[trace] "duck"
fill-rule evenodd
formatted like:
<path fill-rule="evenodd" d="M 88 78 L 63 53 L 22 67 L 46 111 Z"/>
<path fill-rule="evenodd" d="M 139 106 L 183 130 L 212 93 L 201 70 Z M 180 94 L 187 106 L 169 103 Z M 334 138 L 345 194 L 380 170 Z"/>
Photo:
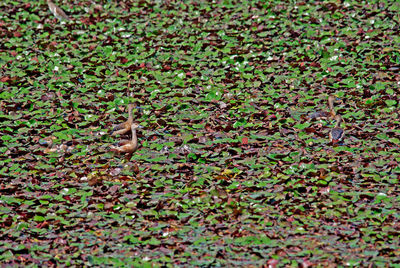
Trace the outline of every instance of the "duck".
<path fill-rule="evenodd" d="M 57 19 L 62 20 L 70 20 L 69 16 L 66 15 L 64 11 L 50 0 L 47 0 L 47 3 L 50 10 Z"/>
<path fill-rule="evenodd" d="M 132 123 L 130 128 L 132 133 L 132 137 L 131 140 L 123 140 L 118 143 L 119 146 L 113 146 L 111 147 L 111 151 L 117 152 L 120 153 L 127 153 L 131 154 L 137 150 L 138 146 L 138 142 L 136 130 L 139 128 L 143 128 L 141 126 L 135 123 Z"/>
<path fill-rule="evenodd" d="M 54 144 L 54 140 L 56 140 L 56 137 L 52 136 L 48 137 L 47 137 L 39 141 L 39 144 L 45 146 L 44 153 L 49 154 L 47 153 L 59 152 L 57 153 L 64 152 L 71 152 L 73 149 L 74 141 L 68 141 L 64 142 L 61 144 Z"/>
<path fill-rule="evenodd" d="M 336 115 L 334 118 L 334 119 L 336 122 L 336 124 L 334 128 L 332 129 L 331 130 L 329 134 L 330 140 L 333 144 L 339 143 L 343 139 L 344 135 L 344 131 L 340 126 L 340 125 L 343 120 L 341 116 L 340 115 Z"/>
<path fill-rule="evenodd" d="M 134 107 L 134 105 L 133 104 L 129 104 L 128 107 L 128 120 L 123 123 L 116 125 L 111 132 L 111 136 L 113 136 L 125 134 L 129 132 L 133 123 L 133 118 L 132 111 Z"/>
<path fill-rule="evenodd" d="M 315 112 L 310 115 L 309 116 L 310 119 L 315 119 L 319 120 L 320 119 L 324 119 L 333 118 L 336 114 L 336 112 L 334 110 L 334 102 L 337 96 L 331 95 L 328 98 L 328 103 L 329 111 L 319 111 Z"/>

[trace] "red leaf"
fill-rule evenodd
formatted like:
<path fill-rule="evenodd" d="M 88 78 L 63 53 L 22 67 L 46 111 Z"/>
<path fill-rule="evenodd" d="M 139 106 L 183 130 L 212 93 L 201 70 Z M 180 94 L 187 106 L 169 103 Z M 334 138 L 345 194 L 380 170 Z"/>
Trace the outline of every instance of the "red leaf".
<path fill-rule="evenodd" d="M 88 25 L 89 23 L 89 18 L 81 18 L 80 20 L 83 24 Z"/>
<path fill-rule="evenodd" d="M 242 144 L 248 144 L 248 138 L 247 137 L 243 137 L 242 140 Z"/>
<path fill-rule="evenodd" d="M 269 261 L 268 259 L 267 265 L 268 263 L 268 267 L 273 268 L 275 268 L 279 262 L 278 260 L 274 259 L 270 259 Z"/>
<path fill-rule="evenodd" d="M 272 115 L 267 119 L 273 120 L 277 119 L 276 115 Z"/>
<path fill-rule="evenodd" d="M 41 229 L 43 228 L 47 228 L 49 225 L 49 223 L 47 221 L 43 221 L 45 222 L 40 223 L 35 227 Z"/>
<path fill-rule="evenodd" d="M 310 65 L 310 66 L 315 67 L 321 67 L 321 65 L 317 62 L 312 62 Z"/>
<path fill-rule="evenodd" d="M 0 80 L 2 82 L 6 82 L 11 79 L 7 76 L 4 77 L 3 76 Z"/>

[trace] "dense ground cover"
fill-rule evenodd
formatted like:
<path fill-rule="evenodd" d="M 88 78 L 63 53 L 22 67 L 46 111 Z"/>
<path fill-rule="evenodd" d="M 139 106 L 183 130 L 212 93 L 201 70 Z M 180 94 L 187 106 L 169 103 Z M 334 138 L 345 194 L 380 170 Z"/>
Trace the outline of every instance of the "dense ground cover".
<path fill-rule="evenodd" d="M 400 4 L 395 1 L 308 1 L 302 2 L 166 1 L 103 1 L 99 7 L 86 0 L 57 2 L 74 21 L 61 24 L 50 13 L 44 1 L 7 1 L 0 1 L 0 132 L 0 263 L 17 265 L 81 265 L 98 264 L 225 266 L 347 265 L 356 266 L 399 264 L 400 206 L 399 183 L 400 139 L 399 100 L 400 74 Z M 128 102 L 135 103 L 134 117 L 144 128 L 139 132 L 140 148 L 132 157 L 111 153 L 108 146 L 119 140 L 108 135 L 113 124 L 125 121 Z M 328 133 L 333 124 L 330 120 L 308 120 L 307 115 L 318 109 L 325 109 L 328 94 L 335 94 L 340 98 L 336 110 L 345 120 L 346 137 L 342 145 L 329 144 Z M 56 150 L 48 152 L 40 143 L 53 136 Z M 67 142 L 68 147 L 56 147 Z"/>

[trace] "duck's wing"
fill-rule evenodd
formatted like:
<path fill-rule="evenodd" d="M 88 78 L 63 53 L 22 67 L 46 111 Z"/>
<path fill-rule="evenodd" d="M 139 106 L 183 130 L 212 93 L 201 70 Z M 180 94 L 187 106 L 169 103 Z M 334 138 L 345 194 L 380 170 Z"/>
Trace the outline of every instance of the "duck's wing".
<path fill-rule="evenodd" d="M 111 151 L 117 152 L 120 153 L 133 153 L 137 148 L 134 144 L 130 142 L 131 143 L 128 143 L 124 145 L 116 147 L 111 147 Z"/>
<path fill-rule="evenodd" d="M 112 136 L 125 134 L 130 131 L 130 125 L 126 124 L 128 123 L 126 122 L 119 124 L 115 126 L 114 127 L 111 132 L 111 134 Z"/>
<path fill-rule="evenodd" d="M 63 10 L 59 7 L 53 3 L 51 1 L 48 5 L 50 10 L 53 14 L 53 15 L 59 19 L 70 20 L 69 16 L 67 16 Z"/>
<path fill-rule="evenodd" d="M 333 128 L 330 133 L 330 138 L 331 142 L 337 143 L 338 142 L 342 140 L 344 136 L 344 130 L 340 128 Z"/>
<path fill-rule="evenodd" d="M 59 17 L 65 20 L 70 20 L 69 16 L 67 15 L 66 14 L 62 9 L 57 7 L 56 10 L 56 15 L 57 13 L 56 18 L 58 14 L 58 18 Z"/>
<path fill-rule="evenodd" d="M 117 143 L 119 147 L 120 146 L 123 146 L 132 142 L 131 140 L 122 140 Z"/>
<path fill-rule="evenodd" d="M 331 115 L 332 114 L 326 111 L 318 111 L 316 112 L 315 112 L 309 115 L 309 119 L 322 119 L 329 118 Z"/>

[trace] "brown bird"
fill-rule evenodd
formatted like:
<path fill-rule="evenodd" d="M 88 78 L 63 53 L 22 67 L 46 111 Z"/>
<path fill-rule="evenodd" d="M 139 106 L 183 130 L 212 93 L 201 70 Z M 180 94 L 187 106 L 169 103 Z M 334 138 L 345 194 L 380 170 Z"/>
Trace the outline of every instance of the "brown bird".
<path fill-rule="evenodd" d="M 336 112 L 334 110 L 334 101 L 336 98 L 335 96 L 331 95 L 328 98 L 328 103 L 329 111 L 319 111 L 315 112 L 310 115 L 309 116 L 310 119 L 318 119 L 316 120 L 322 119 L 326 119 L 334 117 L 336 114 Z"/>
<path fill-rule="evenodd" d="M 61 8 L 54 4 L 51 0 L 47 0 L 47 3 L 50 10 L 57 19 L 62 20 L 70 20 L 70 19 Z"/>
<path fill-rule="evenodd" d="M 336 115 L 334 118 L 334 119 L 336 122 L 336 124 L 334 128 L 332 129 L 331 130 L 329 134 L 330 140 L 331 142 L 335 144 L 339 142 L 343 139 L 344 135 L 344 131 L 340 126 L 340 125 L 343 120 L 341 116 L 340 115 Z"/>
<path fill-rule="evenodd" d="M 127 153 L 131 154 L 137 150 L 138 146 L 138 142 L 136 130 L 139 128 L 141 128 L 141 126 L 135 123 L 133 123 L 132 125 L 131 123 L 132 139 L 130 140 L 123 140 L 118 143 L 119 146 L 117 147 L 113 146 L 111 147 L 111 151 L 117 152 L 120 153 Z"/>
<path fill-rule="evenodd" d="M 131 129 L 131 126 L 133 122 L 132 108 L 133 110 L 134 106 L 133 104 L 129 104 L 128 107 L 128 118 L 126 122 L 116 125 L 111 132 L 111 135 L 114 136 L 119 134 L 121 134 L 119 135 L 128 133 Z"/>
<path fill-rule="evenodd" d="M 74 149 L 73 144 L 74 146 L 74 141 L 68 141 L 64 142 L 61 144 L 54 144 L 54 139 L 55 141 L 56 137 L 52 136 L 45 138 L 38 142 L 41 144 L 47 147 L 44 151 L 44 153 L 63 152 L 70 152 Z"/>

